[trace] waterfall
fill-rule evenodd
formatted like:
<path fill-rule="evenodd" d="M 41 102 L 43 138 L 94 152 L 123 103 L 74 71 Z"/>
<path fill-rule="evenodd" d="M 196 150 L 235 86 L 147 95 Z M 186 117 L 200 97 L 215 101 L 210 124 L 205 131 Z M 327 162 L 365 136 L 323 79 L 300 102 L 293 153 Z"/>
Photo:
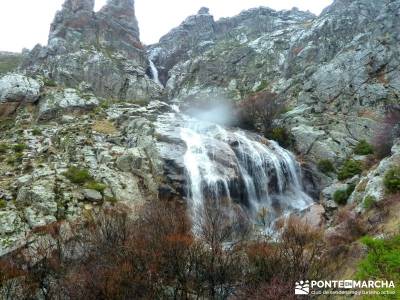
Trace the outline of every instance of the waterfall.
<path fill-rule="evenodd" d="M 255 220 L 261 209 L 268 211 L 268 217 L 271 222 L 284 215 L 305 209 L 311 204 L 313 200 L 303 191 L 301 169 L 293 154 L 279 146 L 276 142 L 267 140 L 257 135 L 238 129 L 227 129 L 215 124 L 187 118 L 186 127 L 181 129 L 180 134 L 186 145 L 187 149 L 183 159 L 188 179 L 188 196 L 193 220 L 200 218 L 205 205 L 206 201 L 221 201 L 228 202 L 234 205 L 238 204 L 243 207 Z"/>
<path fill-rule="evenodd" d="M 162 86 L 161 81 L 160 83 L 158 71 L 155 65 L 151 59 L 149 59 L 149 63 L 152 76 L 152 79 L 158 84 Z"/>

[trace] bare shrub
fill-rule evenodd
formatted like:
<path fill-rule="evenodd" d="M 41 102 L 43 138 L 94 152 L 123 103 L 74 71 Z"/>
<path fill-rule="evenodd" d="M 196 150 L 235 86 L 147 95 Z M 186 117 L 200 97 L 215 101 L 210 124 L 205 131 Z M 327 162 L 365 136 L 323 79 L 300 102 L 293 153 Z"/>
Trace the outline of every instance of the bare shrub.
<path fill-rule="evenodd" d="M 240 123 L 246 128 L 251 129 L 256 129 L 257 123 L 261 124 L 262 128 L 260 128 L 266 135 L 271 134 L 274 128 L 273 124 L 277 117 L 284 112 L 285 108 L 284 103 L 280 100 L 276 94 L 268 91 L 263 91 L 256 93 L 249 96 L 240 102 L 238 106 Z"/>

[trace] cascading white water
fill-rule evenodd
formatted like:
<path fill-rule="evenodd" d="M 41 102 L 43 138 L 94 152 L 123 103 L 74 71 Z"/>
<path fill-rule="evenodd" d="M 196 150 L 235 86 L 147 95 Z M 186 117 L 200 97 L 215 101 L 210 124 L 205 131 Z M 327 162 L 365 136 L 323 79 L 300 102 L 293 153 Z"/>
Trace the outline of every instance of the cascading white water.
<path fill-rule="evenodd" d="M 191 206 L 192 216 L 195 220 L 200 218 L 206 200 L 217 201 L 227 200 L 231 203 L 239 203 L 255 218 L 260 210 L 264 208 L 268 211 L 270 222 L 292 212 L 304 210 L 312 203 L 312 199 L 303 191 L 301 172 L 299 164 L 290 152 L 282 148 L 275 141 L 268 141 L 258 136 L 239 129 L 226 129 L 218 125 L 188 118 L 186 123 L 186 127 L 181 129 L 181 138 L 186 144 L 187 150 L 184 156 L 184 163 L 189 181 L 188 194 Z"/>
<path fill-rule="evenodd" d="M 149 59 L 149 63 L 152 76 L 152 78 L 157 84 L 162 85 L 159 79 L 159 74 L 157 69 L 154 63 L 151 59 Z"/>

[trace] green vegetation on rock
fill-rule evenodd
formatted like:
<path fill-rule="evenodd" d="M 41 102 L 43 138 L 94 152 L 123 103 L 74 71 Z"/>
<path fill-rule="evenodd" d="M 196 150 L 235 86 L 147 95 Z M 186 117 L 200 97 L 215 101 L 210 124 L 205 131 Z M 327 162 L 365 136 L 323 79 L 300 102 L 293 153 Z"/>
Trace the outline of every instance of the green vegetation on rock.
<path fill-rule="evenodd" d="M 384 183 L 385 187 L 389 193 L 395 193 L 400 191 L 400 167 L 397 166 L 390 169 L 390 170 L 385 173 L 384 179 Z"/>
<path fill-rule="evenodd" d="M 43 77 L 43 82 L 45 86 L 50 87 L 56 87 L 57 85 L 57 83 L 52 79 L 45 77 L 44 79 Z"/>
<path fill-rule="evenodd" d="M 72 182 L 76 184 L 83 184 L 92 180 L 92 178 L 88 170 L 77 168 L 79 167 L 71 166 L 73 167 L 69 167 L 67 171 L 63 174 L 65 176 Z"/>
<path fill-rule="evenodd" d="M 338 179 L 340 180 L 344 180 L 350 178 L 354 176 L 362 173 L 362 166 L 361 162 L 353 160 L 347 160 L 343 165 L 339 171 L 338 174 Z"/>
<path fill-rule="evenodd" d="M 355 184 L 350 184 L 347 188 L 346 190 L 338 190 L 334 193 L 333 198 L 335 202 L 339 205 L 346 205 L 349 198 L 355 189 Z"/>
<path fill-rule="evenodd" d="M 360 240 L 368 249 L 368 255 L 359 263 L 357 274 L 357 278 L 361 280 L 387 280 L 394 281 L 396 288 L 395 287 L 396 295 L 387 295 L 381 298 L 377 297 L 373 299 L 398 299 L 397 297 L 400 293 L 400 249 L 400 235 L 395 235 L 394 237 L 383 239 L 378 239 L 366 236 Z"/>
<path fill-rule="evenodd" d="M 9 145 L 4 143 L 1 143 L 0 146 L 0 154 L 2 154 L 6 153 L 9 148 Z"/>
<path fill-rule="evenodd" d="M 335 169 L 333 163 L 328 159 L 323 159 L 318 162 L 318 169 L 325 174 L 331 173 L 335 172 Z"/>
<path fill-rule="evenodd" d="M 101 193 L 103 193 L 107 186 L 105 184 L 95 181 L 91 181 L 85 184 L 85 188 L 95 190 Z"/>
<path fill-rule="evenodd" d="M 33 130 L 32 128 L 32 133 L 34 136 L 38 136 L 42 134 L 42 130 L 38 128 L 34 128 Z"/>
<path fill-rule="evenodd" d="M 292 144 L 292 140 L 289 134 L 285 128 L 283 127 L 277 127 L 272 129 L 271 133 L 267 134 L 267 138 L 274 140 L 279 143 L 279 145 L 286 148 L 291 146 Z"/>
<path fill-rule="evenodd" d="M 356 146 L 354 149 L 354 153 L 357 155 L 366 155 L 373 154 L 374 152 L 373 146 L 366 141 L 365 140 L 361 140 Z"/>
<path fill-rule="evenodd" d="M 17 153 L 19 153 L 25 150 L 28 147 L 24 144 L 17 144 L 13 146 L 13 150 Z"/>
<path fill-rule="evenodd" d="M 1 199 L 0 200 L 0 209 L 2 209 L 6 208 L 7 204 L 5 200 Z"/>
<path fill-rule="evenodd" d="M 376 202 L 376 197 L 372 196 L 373 195 L 369 195 L 365 197 L 363 203 L 363 207 L 368 210 L 372 208 L 375 204 Z"/>

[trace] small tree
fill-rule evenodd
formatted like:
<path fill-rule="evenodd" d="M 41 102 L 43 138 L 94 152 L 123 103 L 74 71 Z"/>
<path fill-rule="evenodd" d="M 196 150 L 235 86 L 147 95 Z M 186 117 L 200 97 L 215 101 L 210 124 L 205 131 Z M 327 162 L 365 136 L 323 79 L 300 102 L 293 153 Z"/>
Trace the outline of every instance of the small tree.
<path fill-rule="evenodd" d="M 257 127 L 257 123 L 261 124 L 262 128 L 260 128 L 264 133 L 266 135 L 271 135 L 274 128 L 273 124 L 277 117 L 285 111 L 285 107 L 284 103 L 280 100 L 276 94 L 268 91 L 263 91 L 253 94 L 241 101 L 238 108 L 239 110 L 239 115 L 240 123 L 244 126 L 253 129 Z"/>

